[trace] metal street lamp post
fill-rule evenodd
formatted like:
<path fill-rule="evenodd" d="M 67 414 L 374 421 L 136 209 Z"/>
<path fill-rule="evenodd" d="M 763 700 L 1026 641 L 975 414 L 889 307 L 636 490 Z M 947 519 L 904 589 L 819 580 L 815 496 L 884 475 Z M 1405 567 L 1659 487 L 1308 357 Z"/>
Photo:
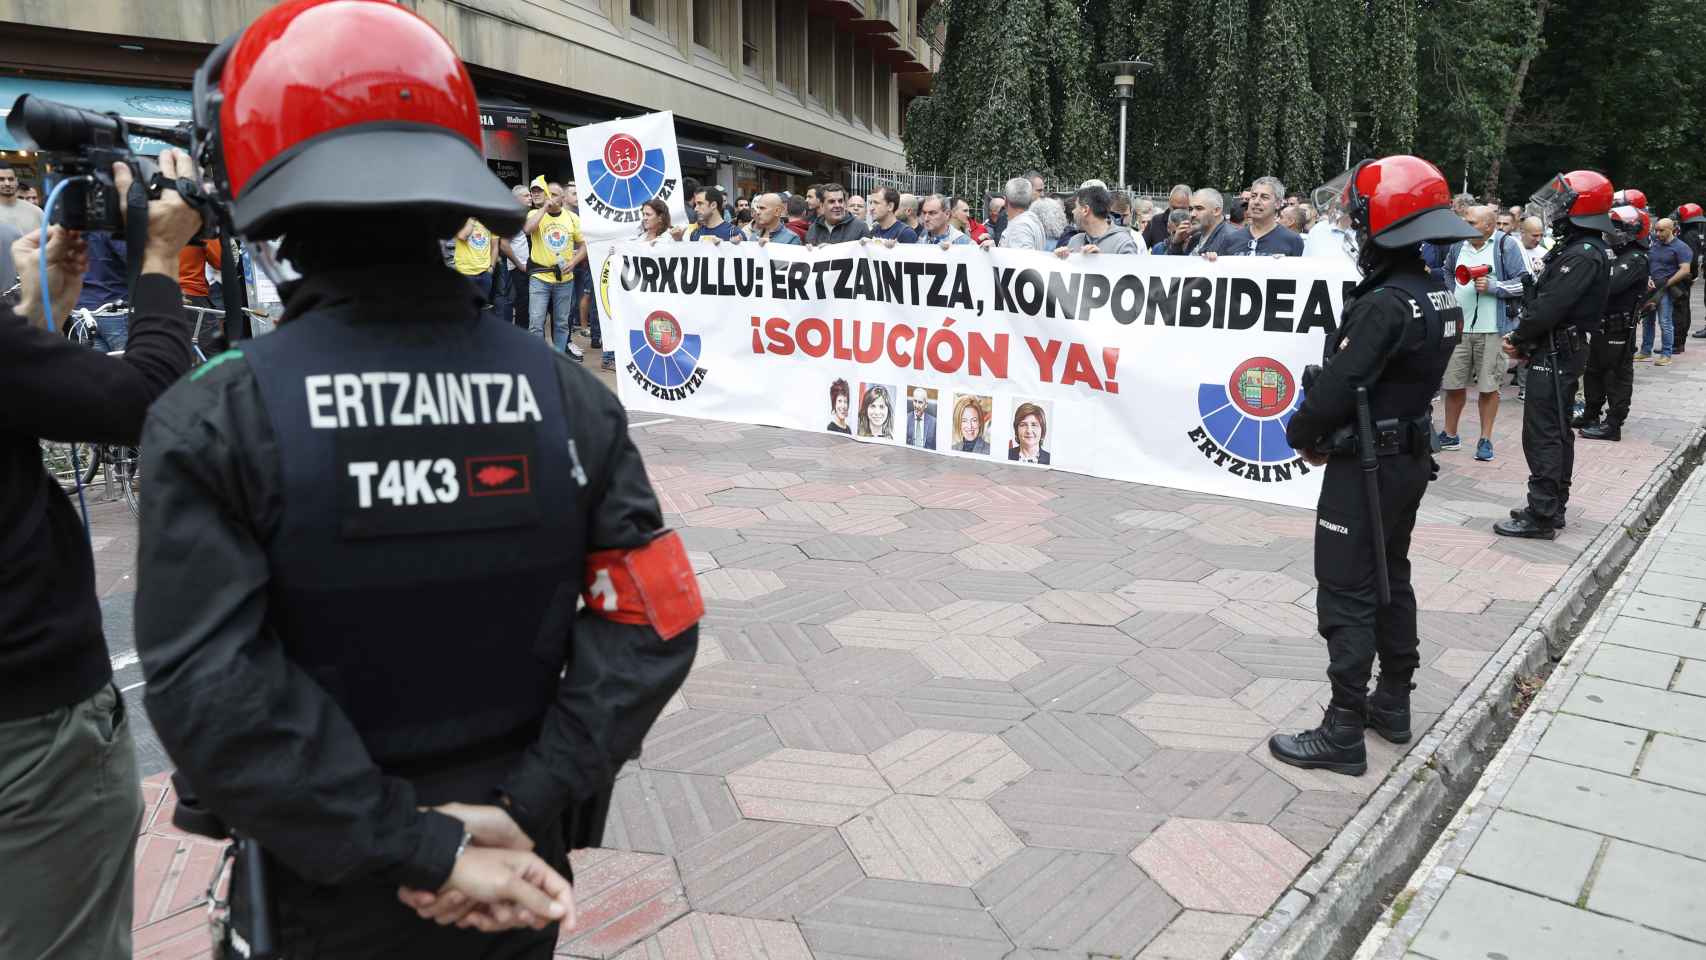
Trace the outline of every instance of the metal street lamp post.
<path fill-rule="evenodd" d="M 1352 144 L 1357 126 L 1355 119 L 1349 119 L 1347 126 L 1347 140 L 1345 154 L 1345 169 L 1349 170 L 1351 156 Z"/>
<path fill-rule="evenodd" d="M 1126 187 L 1127 116 L 1129 103 L 1134 94 L 1137 73 L 1152 68 L 1154 64 L 1137 59 L 1128 59 L 1101 63 L 1100 68 L 1113 72 L 1115 88 L 1115 96 L 1120 102 L 1119 151 L 1119 185 L 1122 190 Z"/>

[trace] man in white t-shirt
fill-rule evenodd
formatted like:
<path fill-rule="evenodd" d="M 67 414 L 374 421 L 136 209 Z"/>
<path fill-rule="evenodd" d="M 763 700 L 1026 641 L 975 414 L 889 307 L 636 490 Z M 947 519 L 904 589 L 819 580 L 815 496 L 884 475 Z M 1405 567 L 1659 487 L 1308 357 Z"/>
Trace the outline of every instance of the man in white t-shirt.
<path fill-rule="evenodd" d="M 44 211 L 19 197 L 20 184 L 16 171 L 8 164 L 0 162 L 0 221 L 11 225 L 21 234 L 40 230 Z"/>
<path fill-rule="evenodd" d="M 1543 242 L 1544 232 L 1544 223 L 1537 217 L 1527 217 L 1520 224 L 1520 246 L 1529 272 L 1538 277 L 1542 270 L 1544 258 L 1549 249 Z"/>

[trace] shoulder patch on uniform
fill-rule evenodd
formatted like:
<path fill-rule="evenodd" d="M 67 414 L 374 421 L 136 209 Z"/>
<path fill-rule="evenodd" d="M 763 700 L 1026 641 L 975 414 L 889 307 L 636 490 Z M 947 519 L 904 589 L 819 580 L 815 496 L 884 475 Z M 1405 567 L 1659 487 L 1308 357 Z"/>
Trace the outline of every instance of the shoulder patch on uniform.
<path fill-rule="evenodd" d="M 244 355 L 241 349 L 230 349 L 211 358 L 191 372 L 189 379 L 193 381 L 198 380 L 216 367 L 228 361 L 242 358 Z"/>

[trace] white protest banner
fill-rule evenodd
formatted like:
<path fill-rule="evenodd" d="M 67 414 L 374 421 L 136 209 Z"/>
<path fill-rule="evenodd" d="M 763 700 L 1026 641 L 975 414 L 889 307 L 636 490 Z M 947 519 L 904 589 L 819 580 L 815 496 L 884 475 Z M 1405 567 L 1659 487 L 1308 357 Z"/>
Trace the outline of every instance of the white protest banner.
<path fill-rule="evenodd" d="M 905 445 L 947 456 L 1011 462 L 1280 504 L 1314 506 L 1321 476 L 1286 444 L 1283 429 L 1300 402 L 1302 368 L 1320 360 L 1325 335 L 1336 329 L 1344 294 L 1358 278 L 1343 260 L 1076 255 L 1065 260 L 1039 253 L 926 245 L 843 244 L 810 250 L 798 246 L 627 242 L 594 246 L 606 346 L 616 350 L 621 399 L 632 410 L 841 433 L 856 441 Z"/>
<path fill-rule="evenodd" d="M 574 128 L 566 134 L 580 197 L 581 230 L 587 240 L 627 239 L 638 235 L 643 203 L 656 197 L 668 203 L 672 224 L 686 224 L 685 199 L 681 195 L 682 177 L 672 112 L 661 112 Z"/>

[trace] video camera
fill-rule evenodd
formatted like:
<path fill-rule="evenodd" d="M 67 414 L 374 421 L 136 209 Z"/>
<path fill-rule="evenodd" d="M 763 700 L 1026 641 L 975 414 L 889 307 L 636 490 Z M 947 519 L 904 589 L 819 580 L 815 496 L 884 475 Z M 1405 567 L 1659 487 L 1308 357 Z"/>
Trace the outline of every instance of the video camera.
<path fill-rule="evenodd" d="M 120 195 L 111 172 L 115 161 L 127 164 L 136 180 L 156 198 L 162 188 L 177 189 L 191 204 L 203 207 L 205 225 L 218 222 L 206 208 L 207 200 L 199 185 L 187 180 L 163 181 L 156 162 L 131 150 L 129 135 L 146 135 L 189 150 L 193 142 L 190 124 L 167 126 L 128 121 L 115 113 L 99 113 L 25 94 L 17 98 L 6 121 L 7 130 L 23 148 L 43 153 L 47 172 L 68 182 L 55 208 L 54 223 L 79 231 L 123 233 L 123 208 L 127 199 Z"/>

